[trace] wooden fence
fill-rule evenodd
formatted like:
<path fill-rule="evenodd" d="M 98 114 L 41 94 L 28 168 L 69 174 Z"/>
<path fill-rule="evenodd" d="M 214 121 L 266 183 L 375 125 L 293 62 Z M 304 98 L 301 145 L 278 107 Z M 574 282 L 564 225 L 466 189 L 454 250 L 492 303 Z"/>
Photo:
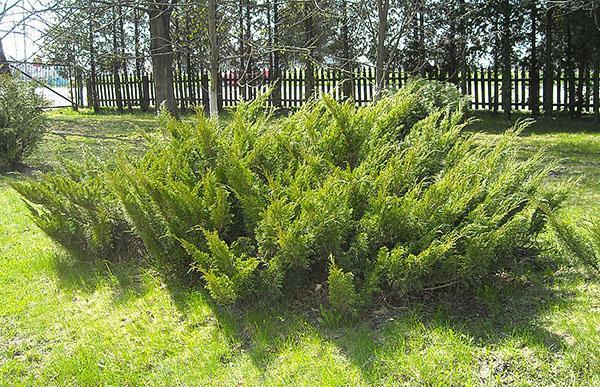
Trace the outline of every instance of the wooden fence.
<path fill-rule="evenodd" d="M 77 93 L 79 104 L 93 106 L 94 102 L 100 107 L 138 107 L 147 108 L 156 104 L 153 75 L 148 73 L 138 77 L 134 74 L 121 74 L 116 77 L 111 74 L 104 74 L 86 81 L 86 93 L 80 81 Z M 568 77 L 565 71 L 560 71 L 553 75 L 553 85 L 549 101 L 553 111 L 564 110 L 598 114 L 600 102 L 599 91 L 600 84 L 598 68 Z M 464 73 L 458 73 L 451 77 L 447 74 L 427 74 L 429 79 L 452 80 L 463 93 L 471 96 L 472 108 L 478 110 L 502 111 L 502 74 L 496 69 L 472 68 Z M 273 85 L 267 70 L 253 74 L 246 74 L 242 80 L 239 73 L 233 71 L 221 72 L 218 82 L 218 107 L 225 108 L 234 106 L 241 100 L 252 100 Z M 209 73 L 205 70 L 194 72 L 174 72 L 174 86 L 176 99 L 179 107 L 185 109 L 200 105 L 208 107 Z M 535 84 L 526 68 L 515 68 L 510 77 L 510 110 L 528 111 L 535 107 L 531 96 L 537 94 L 539 110 L 543 109 L 544 91 L 544 78 L 542 72 L 537 83 L 538 93 L 534 91 Z M 283 70 L 276 86 L 279 90 L 279 98 L 273 92 L 269 100 L 272 104 L 287 108 L 297 108 L 306 101 L 306 72 L 302 69 Z M 350 90 L 357 106 L 371 101 L 375 91 L 375 72 L 373 68 L 359 68 L 352 73 Z M 315 69 L 314 93 L 329 93 L 337 99 L 344 99 L 342 83 L 350 78 L 338 69 Z M 395 70 L 388 73 L 386 83 L 388 88 L 396 89 L 402 87 L 411 76 L 405 71 Z"/>

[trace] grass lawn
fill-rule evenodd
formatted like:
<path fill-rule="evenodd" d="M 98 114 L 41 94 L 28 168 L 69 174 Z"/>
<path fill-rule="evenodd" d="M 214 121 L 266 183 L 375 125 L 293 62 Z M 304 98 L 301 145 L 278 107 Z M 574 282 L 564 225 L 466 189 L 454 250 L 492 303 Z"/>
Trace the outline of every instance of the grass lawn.
<path fill-rule="evenodd" d="M 265 311 L 250 307 L 245 310 L 216 309 L 200 287 L 178 286 L 149 268 L 128 263 L 86 262 L 76 261 L 50 241 L 29 219 L 26 208 L 8 182 L 14 175 L 0 176 L 0 385 L 23 384 L 131 385 L 144 384 L 276 385 L 289 384 L 311 385 L 430 384 L 569 384 L 600 385 L 600 284 L 580 270 L 553 266 L 539 258 L 514 273 L 498 276 L 494 283 L 476 292 L 451 288 L 426 293 L 397 305 L 381 305 L 368 313 L 358 322 L 335 327 L 322 321 L 317 301 L 291 300 Z M 559 161 L 559 167 L 547 184 L 573 178 L 573 193 L 561 215 L 578 217 L 600 208 L 600 134 L 597 124 L 564 121 L 537 124 L 521 137 L 524 157 L 544 146 L 549 158 Z M 150 115 L 119 116 L 53 113 L 45 140 L 38 152 L 27 161 L 31 169 L 51 169 L 59 156 L 76 160 L 84 151 L 110 158 L 119 146 L 133 152 L 143 148 L 139 129 L 154 130 L 158 121 Z M 508 126 L 501 119 L 486 117 L 471 129 L 482 130 L 481 141 L 495 141 L 495 128 Z M 318 300 L 312 293 L 307 299 Z"/>

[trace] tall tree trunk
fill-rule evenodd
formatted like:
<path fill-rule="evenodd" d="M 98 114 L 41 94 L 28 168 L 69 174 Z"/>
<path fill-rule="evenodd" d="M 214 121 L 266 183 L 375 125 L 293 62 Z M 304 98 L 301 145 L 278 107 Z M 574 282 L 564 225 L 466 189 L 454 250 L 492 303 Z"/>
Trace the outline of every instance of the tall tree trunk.
<path fill-rule="evenodd" d="M 96 55 L 95 51 L 94 30 L 94 26 L 93 21 L 95 18 L 95 14 L 89 15 L 88 25 L 89 29 L 88 33 L 90 56 L 90 80 L 89 85 L 90 89 L 88 92 L 88 96 L 92 99 L 89 102 L 92 106 L 95 113 L 99 113 L 99 102 L 97 97 L 96 88 L 96 81 L 97 77 L 96 66 Z"/>
<path fill-rule="evenodd" d="M 501 48 L 503 67 L 502 68 L 502 106 L 504 113 L 507 117 L 510 117 L 511 111 L 512 78 L 511 59 L 511 52 L 512 46 L 510 30 L 511 26 L 511 6 L 509 0 L 503 0 L 501 5 L 502 19 Z"/>
<path fill-rule="evenodd" d="M 353 99 L 354 97 L 354 79 L 353 74 L 354 70 L 353 61 L 353 57 L 350 46 L 349 27 L 348 7 L 347 0 L 342 0 L 342 39 L 343 61 L 343 97 Z"/>
<path fill-rule="evenodd" d="M 113 21 L 112 25 L 113 45 L 113 59 L 112 57 L 113 65 L 113 77 L 115 89 L 115 96 L 117 108 L 119 112 L 123 112 L 123 104 L 120 75 L 119 72 L 121 64 L 122 59 L 120 53 L 120 48 L 118 42 L 118 30 L 117 26 L 118 22 L 117 13 L 116 7 L 113 7 Z"/>
<path fill-rule="evenodd" d="M 457 42 L 457 28 L 455 18 L 451 15 L 450 19 L 449 34 L 448 60 L 446 66 L 447 76 L 447 80 L 453 84 L 457 84 L 458 80 L 457 73 L 458 69 L 457 62 Z M 453 13 L 457 10 L 453 7 Z"/>
<path fill-rule="evenodd" d="M 575 71 L 573 55 L 572 46 L 572 35 L 571 20 L 567 20 L 566 27 L 567 28 L 566 35 L 566 65 L 568 88 L 568 102 L 569 112 L 573 117 L 575 114 L 576 101 L 575 88 Z"/>
<path fill-rule="evenodd" d="M 376 66 L 375 73 L 376 77 L 375 90 L 375 94 L 374 98 L 377 99 L 380 97 L 381 93 L 385 86 L 385 81 L 387 77 L 387 52 L 386 41 L 388 26 L 389 0 L 377 0 L 378 22 L 377 42 L 376 51 Z"/>
<path fill-rule="evenodd" d="M 144 112 L 147 112 L 149 108 L 149 103 L 148 99 L 144 95 L 144 88 L 142 80 L 142 72 L 144 63 L 144 59 L 142 53 L 140 39 L 140 27 L 141 15 L 137 7 L 134 10 L 134 40 L 135 62 L 135 67 L 137 83 L 137 92 L 141 110 Z"/>
<path fill-rule="evenodd" d="M 424 19 L 424 13 L 422 8 L 419 9 L 418 18 L 418 57 L 419 75 L 422 77 L 426 76 L 426 70 L 425 55 L 424 30 L 425 26 Z"/>
<path fill-rule="evenodd" d="M 273 52 L 272 55 L 272 67 L 270 70 L 269 75 L 270 81 L 273 85 L 272 97 L 273 105 L 277 107 L 281 105 L 281 81 L 280 52 L 278 48 L 279 42 L 279 22 L 280 24 L 279 15 L 279 0 L 273 0 L 273 30 L 272 43 L 271 43 Z"/>
<path fill-rule="evenodd" d="M 10 73 L 10 69 L 3 48 L 2 41 L 0 38 L 0 74 L 4 74 L 2 73 L 8 74 Z"/>
<path fill-rule="evenodd" d="M 314 37 L 313 4 L 313 0 L 304 0 L 303 7 L 304 15 L 304 27 L 305 47 L 307 51 L 305 61 L 305 99 L 307 100 L 311 98 L 315 91 L 315 83 L 314 68 L 312 56 L 312 47 L 314 44 Z"/>
<path fill-rule="evenodd" d="M 246 82 L 247 77 L 246 76 L 246 51 L 245 38 L 246 40 L 245 30 L 244 7 L 247 0 L 239 0 L 238 5 L 238 11 L 239 33 L 238 37 L 239 41 L 239 53 L 240 67 L 239 69 L 240 73 L 238 82 L 240 86 L 240 94 L 242 99 L 245 100 L 247 99 L 246 92 L 247 87 Z"/>
<path fill-rule="evenodd" d="M 252 79 L 254 78 L 253 70 L 254 70 L 252 58 L 252 54 L 251 31 L 252 27 L 251 18 L 251 7 L 250 0 L 246 0 L 245 9 L 245 16 L 246 22 L 245 35 L 246 49 L 245 53 L 246 63 L 247 83 L 251 83 L 248 85 L 251 86 Z M 252 92 L 249 87 L 249 91 L 252 96 Z"/>
<path fill-rule="evenodd" d="M 530 77 L 531 81 L 530 88 L 530 109 L 536 117 L 539 113 L 539 70 L 537 54 L 537 0 L 531 0 L 531 23 L 532 23 L 530 40 L 531 48 Z"/>
<path fill-rule="evenodd" d="M 210 52 L 210 67 L 209 108 L 211 117 L 218 118 L 219 111 L 218 100 L 218 87 L 219 65 L 218 36 L 217 38 L 217 0 L 208 0 L 208 24 Z"/>
<path fill-rule="evenodd" d="M 553 41 L 553 33 L 552 29 L 554 21 L 553 18 L 554 9 L 550 6 L 546 11 L 545 20 L 545 52 L 543 80 L 543 104 L 544 114 L 548 117 L 552 116 L 553 108 L 554 76 L 554 73 L 552 57 Z"/>
<path fill-rule="evenodd" d="M 460 85 L 462 93 L 466 94 L 467 90 L 466 80 L 467 66 L 466 26 L 464 13 L 465 7 L 465 0 L 458 0 L 458 23 L 459 45 L 459 51 L 460 79 Z M 497 53 L 495 53 L 494 66 L 498 65 L 497 64 Z"/>
<path fill-rule="evenodd" d="M 172 6 L 168 0 L 163 0 L 152 4 L 148 10 L 150 21 L 151 54 L 155 85 L 157 108 L 164 103 L 167 109 L 173 116 L 177 116 L 178 114 L 174 91 L 173 78 L 173 60 L 172 45 L 170 35 L 170 22 L 172 10 Z"/>
<path fill-rule="evenodd" d="M 123 71 L 125 84 L 125 98 L 127 102 L 128 109 L 131 110 L 132 108 L 130 90 L 128 86 L 129 81 L 128 74 L 128 68 L 126 48 L 126 44 L 124 24 L 124 19 L 122 7 L 121 5 L 118 6 L 119 22 L 120 34 L 121 56 L 121 67 Z"/>

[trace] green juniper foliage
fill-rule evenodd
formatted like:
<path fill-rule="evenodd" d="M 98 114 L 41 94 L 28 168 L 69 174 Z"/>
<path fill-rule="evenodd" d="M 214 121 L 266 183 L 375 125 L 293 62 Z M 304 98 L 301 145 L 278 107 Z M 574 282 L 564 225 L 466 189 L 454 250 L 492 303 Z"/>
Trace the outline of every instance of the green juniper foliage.
<path fill-rule="evenodd" d="M 42 110 L 47 102 L 40 96 L 36 94 L 34 88 L 28 83 L 4 74 L 0 74 L 0 170 L 13 169 L 28 155 L 33 151 L 43 136 L 45 119 Z"/>
<path fill-rule="evenodd" d="M 600 273 L 600 216 L 596 215 L 589 216 L 582 225 L 578 225 L 572 220 L 566 217 L 558 217 L 547 209 L 547 214 L 549 222 L 561 250 L 567 253 L 567 255 L 575 259 L 585 267 L 593 270 L 596 274 Z"/>
<path fill-rule="evenodd" d="M 111 259 L 128 253 L 135 239 L 126 220 L 119 204 L 109 185 L 107 166 L 97 160 L 88 159 L 81 163 L 68 162 L 64 161 L 60 170 L 52 173 L 43 174 L 37 179 L 32 178 L 19 180 L 12 183 L 13 188 L 20 193 L 33 216 L 35 223 L 48 235 L 65 248 L 81 257 Z"/>
<path fill-rule="evenodd" d="M 272 120 L 262 100 L 236 108 L 231 121 L 223 126 L 199 114 L 197 124 L 176 121 L 165 116 L 162 132 L 150 137 L 149 152 L 140 160 L 121 159 L 112 181 L 114 189 L 137 233 L 153 256 L 176 267 L 197 269 L 215 301 L 226 304 L 255 297 L 272 297 L 311 283 L 328 281 L 330 303 L 345 312 L 364 306 L 379 292 L 402 294 L 428 287 L 479 279 L 519 259 L 519 250 L 532 246 L 545 221 L 536 203 L 544 202 L 557 207 L 539 187 L 548 170 L 539 154 L 524 161 L 517 157 L 516 137 L 525 124 L 519 124 L 494 145 L 476 143 L 474 136 L 461 133 L 465 125 L 462 98 L 451 85 L 416 80 L 395 94 L 384 96 L 378 103 L 356 109 L 352 102 L 339 103 L 327 96 L 304 107 L 289 117 Z"/>

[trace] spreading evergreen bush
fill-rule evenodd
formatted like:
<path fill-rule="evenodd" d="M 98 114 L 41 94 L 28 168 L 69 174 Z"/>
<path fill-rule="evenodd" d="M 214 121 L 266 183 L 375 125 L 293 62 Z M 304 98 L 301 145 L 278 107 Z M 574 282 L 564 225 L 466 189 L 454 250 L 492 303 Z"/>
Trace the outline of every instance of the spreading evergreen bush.
<path fill-rule="evenodd" d="M 522 250 L 533 245 L 546 220 L 538 205 L 542 202 L 551 210 L 561 202 L 540 188 L 549 168 L 540 155 L 523 160 L 519 158 L 516 137 L 522 125 L 506 133 L 496 144 L 482 143 L 462 131 L 465 125 L 462 98 L 452 86 L 435 82 L 415 81 L 394 94 L 386 95 L 376 103 L 356 109 L 352 102 L 338 103 L 328 96 L 307 105 L 289 117 L 273 120 L 261 100 L 238 107 L 224 126 L 199 114 L 196 124 L 165 118 L 162 131 L 150 137 L 148 153 L 140 160 L 121 159 L 112 180 L 113 189 L 133 226 L 151 254 L 174 267 L 195 269 L 203 278 L 211 295 L 218 303 L 229 304 L 243 299 L 276 297 L 315 282 L 328 285 L 330 304 L 346 314 L 369 303 L 376 293 L 401 295 L 428 287 L 474 281 L 518 261 Z"/>
<path fill-rule="evenodd" d="M 43 174 L 37 178 L 20 179 L 12 182 L 13 188 L 20 193 L 29 209 L 36 224 L 49 236 L 69 251 L 82 258 L 92 259 L 96 258 L 107 259 L 115 259 L 130 252 L 131 248 L 135 246 L 135 238 L 120 206 L 109 185 L 109 174 L 107 166 L 98 160 L 88 159 L 78 163 L 64 161 L 60 169 L 50 173 Z"/>
<path fill-rule="evenodd" d="M 600 274 L 600 216 L 596 215 L 589 216 L 578 224 L 572 219 L 565 217 L 560 217 L 548 211 L 549 222 L 553 231 L 559 246 L 559 250 L 576 261 L 584 267 L 591 270 L 596 274 Z"/>
<path fill-rule="evenodd" d="M 32 85 L 6 74 L 0 74 L 0 170 L 12 170 L 28 155 L 33 151 L 42 138 L 44 130 L 44 118 L 42 110 L 46 104 L 45 100 L 40 96 L 36 94 Z"/>

